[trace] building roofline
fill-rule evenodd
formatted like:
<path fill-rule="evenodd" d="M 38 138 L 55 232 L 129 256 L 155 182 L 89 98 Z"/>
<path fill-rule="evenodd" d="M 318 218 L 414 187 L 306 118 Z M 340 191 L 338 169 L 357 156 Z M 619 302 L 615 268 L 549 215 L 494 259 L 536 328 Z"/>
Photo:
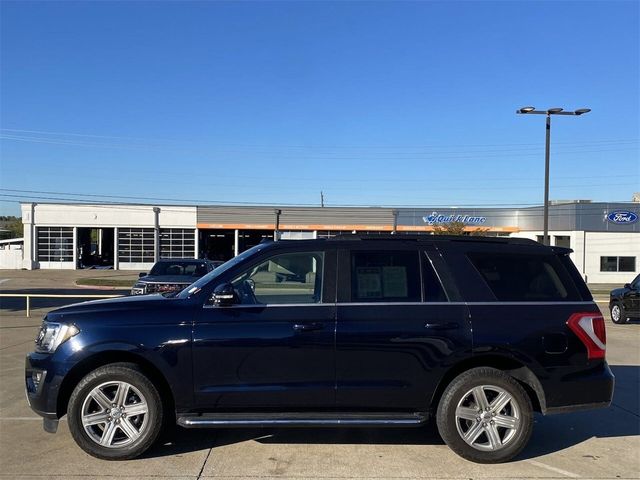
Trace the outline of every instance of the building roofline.
<path fill-rule="evenodd" d="M 4 244 L 17 243 L 24 242 L 24 238 L 22 237 L 18 238 L 6 239 L 0 240 L 0 244 Z"/>

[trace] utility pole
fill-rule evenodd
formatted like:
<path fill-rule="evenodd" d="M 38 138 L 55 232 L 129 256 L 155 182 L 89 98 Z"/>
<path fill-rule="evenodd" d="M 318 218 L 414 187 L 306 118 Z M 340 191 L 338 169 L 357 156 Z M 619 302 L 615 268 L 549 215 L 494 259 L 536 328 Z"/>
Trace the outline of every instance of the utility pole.
<path fill-rule="evenodd" d="M 320 194 L 321 203 L 321 207 L 324 207 L 324 198 L 323 191 L 321 191 Z"/>

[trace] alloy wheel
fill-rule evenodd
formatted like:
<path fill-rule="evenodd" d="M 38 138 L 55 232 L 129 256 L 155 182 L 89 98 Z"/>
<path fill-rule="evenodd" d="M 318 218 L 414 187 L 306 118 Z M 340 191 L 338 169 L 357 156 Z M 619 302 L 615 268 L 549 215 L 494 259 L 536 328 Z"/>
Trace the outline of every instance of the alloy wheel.
<path fill-rule="evenodd" d="M 611 308 L 611 312 L 612 320 L 615 322 L 619 322 L 621 317 L 621 310 L 619 305 L 615 305 Z"/>
<path fill-rule="evenodd" d="M 140 391 L 131 384 L 121 381 L 111 381 L 99 385 L 89 392 L 82 404 L 81 419 L 84 430 L 94 442 L 104 447 L 117 448 L 129 445 L 137 440 L 143 433 L 147 425 L 149 408 L 146 400 Z"/>
<path fill-rule="evenodd" d="M 521 411 L 513 396 L 503 388 L 490 385 L 481 385 L 473 388 L 464 395 L 458 403 L 455 413 L 456 426 L 459 434 L 466 443 L 477 450 L 486 451 L 495 451 L 504 448 L 513 441 L 520 427 Z"/>

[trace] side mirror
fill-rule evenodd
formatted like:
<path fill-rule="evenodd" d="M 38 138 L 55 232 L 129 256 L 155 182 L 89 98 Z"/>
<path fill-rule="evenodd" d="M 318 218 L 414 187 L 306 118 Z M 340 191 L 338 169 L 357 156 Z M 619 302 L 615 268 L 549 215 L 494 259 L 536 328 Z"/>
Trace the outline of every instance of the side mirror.
<path fill-rule="evenodd" d="M 145 272 L 140 272 L 139 274 L 139 278 L 141 278 L 147 275 L 146 274 Z"/>
<path fill-rule="evenodd" d="M 238 299 L 232 284 L 228 283 L 224 283 L 216 287 L 213 293 L 212 298 L 213 304 L 220 307 L 229 306 L 238 303 Z"/>
<path fill-rule="evenodd" d="M 624 283 L 624 288 L 628 289 L 632 289 L 632 288 L 631 284 L 627 283 L 625 285 Z"/>

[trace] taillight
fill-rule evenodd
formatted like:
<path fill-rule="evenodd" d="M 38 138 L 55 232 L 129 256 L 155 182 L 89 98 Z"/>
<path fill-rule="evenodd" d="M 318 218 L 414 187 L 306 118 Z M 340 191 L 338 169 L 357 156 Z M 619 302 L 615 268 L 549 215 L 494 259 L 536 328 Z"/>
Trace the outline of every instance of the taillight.
<path fill-rule="evenodd" d="M 567 326 L 578 336 L 587 349 L 588 359 L 601 359 L 605 358 L 606 344 L 606 335 L 604 318 L 600 313 L 575 313 L 571 315 L 567 322 Z"/>

